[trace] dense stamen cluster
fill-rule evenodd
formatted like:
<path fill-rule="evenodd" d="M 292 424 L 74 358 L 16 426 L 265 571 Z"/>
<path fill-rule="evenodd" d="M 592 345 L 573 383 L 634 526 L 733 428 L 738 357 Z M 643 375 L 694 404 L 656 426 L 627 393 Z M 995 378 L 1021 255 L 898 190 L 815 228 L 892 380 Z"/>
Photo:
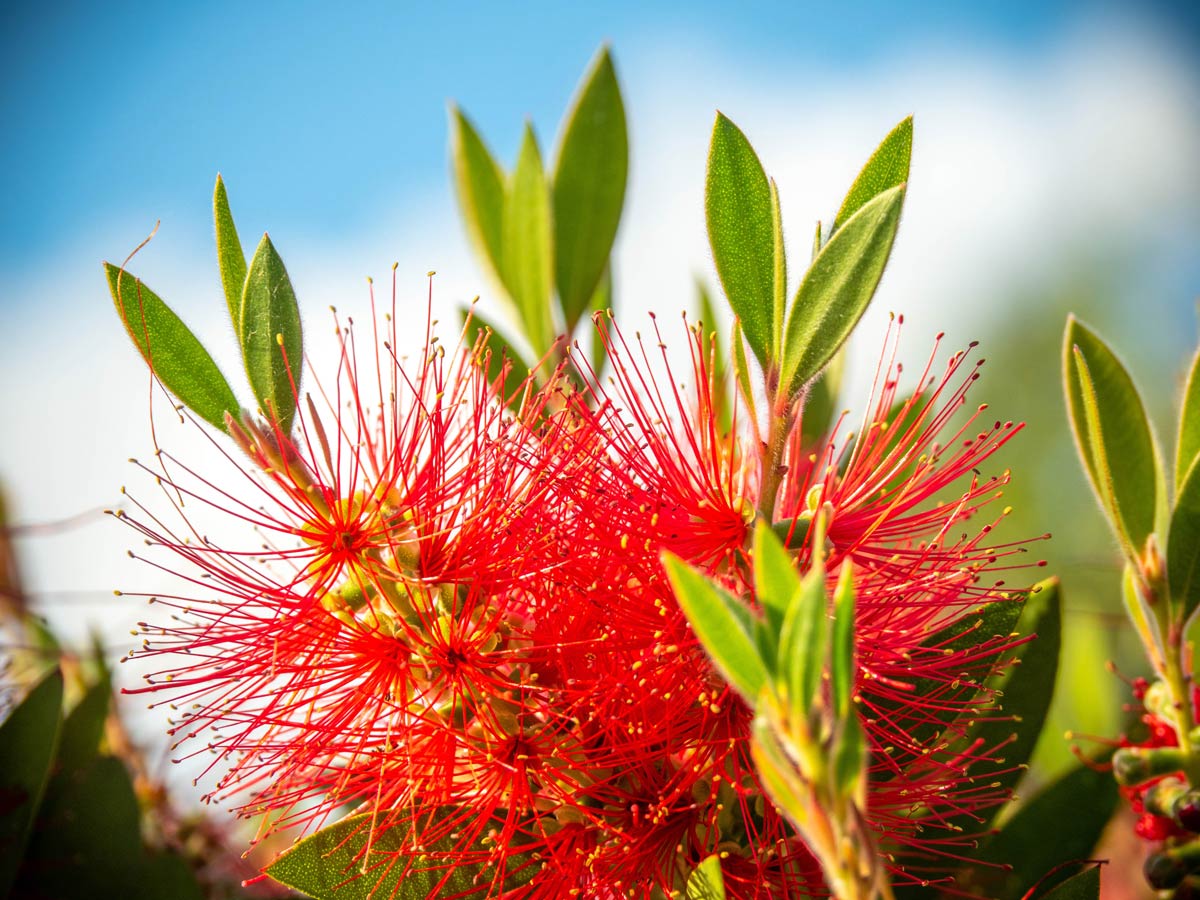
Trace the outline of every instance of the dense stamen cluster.
<path fill-rule="evenodd" d="M 153 599 L 174 612 L 169 624 L 146 625 L 141 655 L 164 660 L 144 691 L 169 692 L 178 744 L 214 754 L 217 798 L 234 798 L 244 814 L 269 813 L 270 828 L 320 825 L 348 807 L 370 813 L 363 869 L 476 866 L 476 895 L 664 898 L 680 895 L 695 864 L 716 852 L 732 898 L 803 897 L 823 891 L 820 872 L 807 849 L 762 791 L 749 752 L 750 712 L 719 676 L 697 643 L 663 573 L 660 555 L 668 549 L 752 601 L 749 541 L 764 480 L 749 418 L 734 406 L 732 430 L 721 429 L 709 344 L 698 327 L 689 333 L 691 389 L 679 386 L 663 353 L 667 378 L 654 379 L 650 355 L 603 319 L 598 323 L 614 375 L 604 383 L 579 360 L 583 383 L 572 387 L 564 366 L 539 381 L 490 380 L 483 342 L 445 350 L 431 334 L 415 363 L 397 359 L 394 316 L 378 345 L 370 372 L 360 372 L 352 328 L 339 328 L 340 362 L 334 389 L 304 403 L 291 435 L 249 416 L 227 422 L 238 451 L 218 450 L 232 470 L 229 485 L 161 451 L 156 474 L 178 517 L 171 521 L 142 506 L 124 518 L 170 555 L 187 591 Z M 813 556 L 808 527 L 814 508 L 829 510 L 827 561 L 832 581 L 847 560 L 858 574 L 858 702 L 872 748 L 871 824 L 900 845 L 950 856 L 965 839 L 951 820 L 1001 801 L 1004 794 L 974 776 L 1000 768 L 995 747 L 963 746 L 955 717 L 997 715 L 983 685 L 1013 641 L 989 636 L 964 655 L 929 639 L 986 602 L 1007 602 L 1000 584 L 982 581 L 1024 547 L 988 544 L 992 524 L 959 534 L 1008 478 L 979 476 L 978 467 L 1019 429 L 1010 423 L 979 430 L 982 407 L 960 427 L 951 422 L 975 373 L 959 353 L 939 380 L 928 365 L 913 397 L 897 404 L 897 366 L 882 363 L 872 413 L 856 435 L 804 447 L 797 426 L 788 443 L 776 523 L 803 570 Z M 261 547 L 236 549 L 209 539 L 193 520 L 194 508 L 254 527 Z M 408 852 L 371 848 L 375 837 L 396 826 L 412 836 Z"/>

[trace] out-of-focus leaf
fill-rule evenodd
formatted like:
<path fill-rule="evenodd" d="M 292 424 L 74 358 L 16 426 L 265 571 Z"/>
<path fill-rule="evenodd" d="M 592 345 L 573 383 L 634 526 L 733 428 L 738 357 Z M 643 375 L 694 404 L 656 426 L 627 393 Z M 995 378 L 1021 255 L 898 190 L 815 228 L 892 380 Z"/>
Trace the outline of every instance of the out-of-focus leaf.
<path fill-rule="evenodd" d="M 727 433 L 731 427 L 733 403 L 729 392 L 733 389 L 729 381 L 729 370 L 728 353 L 718 326 L 718 319 L 710 292 L 702 280 L 696 279 L 699 319 L 703 326 L 704 348 L 707 353 L 711 348 L 711 370 L 710 374 L 717 417 L 722 433 Z"/>
<path fill-rule="evenodd" d="M 1087 869 L 1063 882 L 1046 893 L 1036 895 L 1036 900 L 1099 900 L 1101 883 L 1100 869 L 1099 865 L 1090 865 Z"/>
<path fill-rule="evenodd" d="M 483 262 L 497 279 L 501 278 L 504 257 L 502 240 L 505 199 L 504 173 L 473 125 L 458 107 L 451 106 L 451 156 L 457 196 L 462 216 L 469 236 Z"/>
<path fill-rule="evenodd" d="M 1118 787 L 1110 772 L 1093 765 L 1081 764 L 1060 777 L 1022 805 L 998 833 L 984 843 L 976 858 L 985 864 L 964 869 L 959 878 L 960 889 L 999 900 L 1021 900 L 1036 884 L 1046 891 L 1066 878 L 1070 871 L 1053 872 L 1055 866 L 1065 861 L 1086 859 L 1090 857 L 1117 805 L 1119 798 Z M 1046 829 L 1053 822 L 1054 840 L 1047 840 Z"/>
<path fill-rule="evenodd" d="M 1186 621 L 1200 604 L 1200 466 L 1194 462 L 1180 485 L 1171 515 L 1167 546 L 1167 573 L 1172 603 L 1180 620 Z"/>
<path fill-rule="evenodd" d="M 696 635 L 722 675 L 748 702 L 753 703 L 768 680 L 768 664 L 762 657 L 755 641 L 753 617 L 749 610 L 736 599 L 678 558 L 668 553 L 664 555 L 663 562 L 677 599 Z"/>
<path fill-rule="evenodd" d="M 628 147 L 625 112 L 609 48 L 603 46 L 589 70 L 568 114 L 553 177 L 554 254 L 556 282 L 568 335 L 587 308 L 605 269 L 619 224 L 625 192 L 628 163 Z"/>
<path fill-rule="evenodd" d="M 777 356 L 777 328 L 774 319 L 774 238 L 771 190 L 763 167 L 747 138 L 728 118 L 718 113 L 713 129 L 708 162 L 705 202 L 708 236 L 720 281 L 752 351 L 764 368 Z"/>
<path fill-rule="evenodd" d="M 801 413 L 801 423 L 802 445 L 806 448 L 813 448 L 823 441 L 832 424 L 836 411 L 845 364 L 845 351 L 843 345 L 821 372 L 809 385 L 808 394 Z"/>
<path fill-rule="evenodd" d="M 67 715 L 63 723 L 57 757 L 58 765 L 61 770 L 68 771 L 82 767 L 93 757 L 97 755 L 109 709 L 112 690 L 111 682 L 107 674 L 88 687 L 83 696 Z"/>
<path fill-rule="evenodd" d="M 606 267 L 590 303 L 590 308 L 593 313 L 611 310 L 613 306 L 613 280 L 611 263 Z M 597 330 L 592 327 L 591 334 L 591 349 L 590 362 L 597 379 L 601 374 L 607 358 L 607 349 Z"/>
<path fill-rule="evenodd" d="M 794 561 L 779 539 L 765 522 L 759 522 L 754 531 L 753 540 L 753 565 L 756 597 L 763 610 L 769 627 L 776 633 L 781 629 L 789 606 L 800 585 L 800 580 Z"/>
<path fill-rule="evenodd" d="M 479 314 L 475 308 L 461 308 L 460 313 L 464 318 L 469 314 L 472 322 L 471 337 L 472 342 L 480 331 L 487 331 L 486 349 L 490 352 L 487 369 L 488 380 L 493 381 L 501 375 L 504 362 L 508 361 L 510 365 L 508 374 L 505 380 L 506 394 L 527 379 L 530 372 L 530 367 L 514 347 L 513 343 L 488 320 Z"/>
<path fill-rule="evenodd" d="M 1093 487 L 1129 559 L 1138 559 L 1150 534 L 1155 531 L 1159 516 L 1165 515 L 1165 476 L 1142 400 L 1127 371 L 1109 347 L 1094 333 L 1072 316 L 1068 318 L 1064 341 L 1064 367 L 1067 401 L 1073 431 Z"/>
<path fill-rule="evenodd" d="M 503 281 L 514 303 L 534 352 L 543 353 L 549 350 L 555 335 L 550 303 L 553 278 L 553 247 L 552 243 L 550 193 L 535 135 L 531 126 L 527 125 L 516 165 L 505 200 L 502 237 Z"/>
<path fill-rule="evenodd" d="M 116 309 L 127 331 L 144 358 L 162 384 L 186 406 L 203 419 L 221 430 L 225 430 L 224 415 L 227 411 L 236 413 L 240 407 L 228 383 L 205 348 L 169 307 L 151 290 L 127 272 L 109 263 L 103 264 Z"/>
<path fill-rule="evenodd" d="M 806 573 L 789 604 L 779 636 L 777 678 L 786 686 L 787 711 L 794 723 L 805 722 L 818 700 L 826 661 L 829 657 L 827 601 L 824 566 L 817 563 Z"/>
<path fill-rule="evenodd" d="M 905 187 L 899 186 L 885 191 L 860 208 L 825 245 L 804 276 L 789 310 L 784 334 L 780 382 L 781 388 L 793 397 L 818 373 L 839 349 L 865 311 L 882 277 L 899 225 Z"/>
<path fill-rule="evenodd" d="M 686 900 L 726 900 L 726 893 L 720 863 L 720 857 L 715 854 L 706 858 L 693 870 L 688 879 L 686 889 Z"/>
<path fill-rule="evenodd" d="M 249 382 L 264 413 L 276 423 L 285 436 L 290 432 L 298 396 L 303 354 L 301 323 L 297 299 L 283 262 L 265 233 L 250 264 L 243 292 L 241 325 L 239 333 Z"/>
<path fill-rule="evenodd" d="M 539 863 L 517 847 L 509 847 L 507 870 L 499 873 L 494 865 L 487 865 L 487 849 L 481 842 L 473 848 L 479 853 L 479 862 L 463 862 L 460 842 L 445 829 L 448 816 L 461 821 L 464 828 L 475 825 L 475 817 L 470 810 L 457 811 L 445 809 L 440 822 L 416 823 L 417 832 L 434 827 L 443 836 L 431 841 L 420 840 L 420 852 L 413 852 L 412 823 L 402 823 L 386 828 L 373 828 L 372 813 L 350 816 L 312 835 L 286 850 L 264 871 L 278 882 L 301 891 L 317 900 L 377 900 L 382 897 L 397 900 L 424 900 L 428 897 L 483 898 L 493 888 L 515 889 L 525 884 L 537 873 Z"/>
<path fill-rule="evenodd" d="M 1192 463 L 1200 452 L 1200 352 L 1196 353 L 1190 368 L 1182 403 L 1179 431 L 1176 451 L 1175 478 L 1174 484 L 1178 493 Z"/>
<path fill-rule="evenodd" d="M 213 204 L 217 252 L 220 276 L 231 320 L 235 331 L 240 329 L 242 300 L 247 271 L 247 265 L 244 254 L 233 220 L 226 189 L 222 177 L 218 173 L 215 186 Z"/>
<path fill-rule="evenodd" d="M 42 804 L 50 767 L 55 755 L 60 736 L 63 683 L 61 672 L 56 668 L 36 683 L 24 699 L 0 726 L 0 896 L 8 896 L 28 842 L 35 815 Z"/>
<path fill-rule="evenodd" d="M 913 118 L 909 116 L 898 124 L 882 141 L 856 178 L 834 220 L 832 227 L 834 232 L 865 204 L 884 191 L 908 183 L 909 177 L 913 132 Z"/>
<path fill-rule="evenodd" d="M 835 717 L 839 720 L 851 715 L 851 701 L 855 690 L 857 669 L 854 650 L 855 620 L 855 607 L 856 599 L 852 564 L 847 560 L 843 565 L 834 595 L 834 622 L 830 652 L 830 687 Z"/>

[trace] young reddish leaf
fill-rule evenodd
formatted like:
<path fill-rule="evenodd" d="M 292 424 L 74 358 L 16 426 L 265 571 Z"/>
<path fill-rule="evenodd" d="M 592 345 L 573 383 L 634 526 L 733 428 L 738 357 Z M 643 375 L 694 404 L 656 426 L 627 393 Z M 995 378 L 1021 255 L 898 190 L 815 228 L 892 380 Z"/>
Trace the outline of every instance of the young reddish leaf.
<path fill-rule="evenodd" d="M 59 742 L 63 685 L 62 673 L 56 668 L 41 679 L 0 725 L 0 795 L 6 799 L 0 812 L 0 896 L 7 896 L 13 884 L 27 844 L 35 815 L 41 805 L 50 769 Z"/>
<path fill-rule="evenodd" d="M 913 132 L 913 118 L 909 116 L 898 124 L 884 139 L 864 166 L 848 193 L 832 224 L 832 230 L 836 231 L 856 212 L 869 201 L 885 191 L 908 182 L 910 166 Z"/>
<path fill-rule="evenodd" d="M 268 235 L 264 234 L 251 262 L 244 287 L 239 335 L 249 383 L 265 415 L 273 419 L 285 435 L 290 432 L 298 394 L 303 355 L 301 322 L 297 300 L 286 270 Z"/>
<path fill-rule="evenodd" d="M 214 190 L 213 208 L 219 271 L 231 321 L 235 330 L 240 328 L 243 292 L 247 271 L 247 264 L 231 213 L 226 189 L 222 177 L 218 173 Z"/>
<path fill-rule="evenodd" d="M 499 280 L 503 269 L 503 246 L 502 239 L 505 196 L 504 173 L 472 123 L 457 106 L 451 106 L 451 159 L 457 197 L 466 230 L 478 254 L 491 274 Z"/>
<path fill-rule="evenodd" d="M 550 303 L 553 277 L 553 256 L 550 193 L 533 129 L 527 124 L 516 167 L 505 200 L 502 237 L 503 255 L 503 281 L 514 304 L 534 353 L 546 352 L 554 341 L 555 331 Z"/>
<path fill-rule="evenodd" d="M 224 416 L 227 411 L 236 413 L 240 407 L 228 383 L 205 348 L 169 307 L 151 290 L 127 272 L 109 263 L 103 264 L 116 309 L 128 333 L 157 378 L 186 406 L 203 419 L 221 430 L 225 429 Z"/>
<path fill-rule="evenodd" d="M 858 210 L 826 244 L 803 277 L 788 314 L 783 340 L 780 386 L 790 396 L 796 396 L 829 361 L 849 335 L 865 311 L 882 277 L 899 224 L 905 189 L 899 185 L 882 193 Z"/>
<path fill-rule="evenodd" d="M 748 344 L 765 370 L 777 354 L 774 319 L 775 245 L 774 217 L 770 186 L 762 165 L 746 137 L 728 118 L 718 112 L 712 134 L 707 171 L 705 205 L 708 235 L 719 278 L 734 313 L 739 319 Z"/>
<path fill-rule="evenodd" d="M 1128 372 L 1108 346 L 1095 334 L 1072 316 L 1068 318 L 1064 341 L 1064 369 L 1069 415 L 1076 441 L 1094 489 L 1129 559 L 1139 559 L 1147 538 L 1155 531 L 1160 516 L 1165 516 L 1165 478 L 1145 408 Z"/>
<path fill-rule="evenodd" d="M 694 632 L 720 672 L 748 703 L 754 703 L 769 677 L 768 664 L 763 658 L 755 641 L 753 616 L 746 607 L 677 557 L 666 553 L 663 562 L 676 597 Z"/>
<path fill-rule="evenodd" d="M 567 115 L 553 175 L 554 254 L 556 283 L 568 333 L 572 332 L 594 294 L 610 254 L 622 212 L 628 167 L 628 146 L 625 111 L 609 48 L 604 46 L 593 61 Z"/>

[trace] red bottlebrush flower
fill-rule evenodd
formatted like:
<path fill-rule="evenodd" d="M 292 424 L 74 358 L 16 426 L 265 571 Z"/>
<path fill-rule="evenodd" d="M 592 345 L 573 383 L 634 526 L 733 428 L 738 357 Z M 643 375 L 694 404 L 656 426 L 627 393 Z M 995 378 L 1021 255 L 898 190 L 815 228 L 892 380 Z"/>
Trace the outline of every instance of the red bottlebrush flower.
<path fill-rule="evenodd" d="M 988 638 L 967 652 L 926 644 L 945 627 L 961 620 L 965 632 L 980 604 L 1010 601 L 1001 583 L 982 585 L 983 574 L 1008 567 L 1023 545 L 984 545 L 995 520 L 961 537 L 962 524 L 999 496 L 1008 474 L 984 481 L 977 468 L 1020 429 L 1002 422 L 978 434 L 983 406 L 961 426 L 951 422 L 976 374 L 957 353 L 939 380 L 927 365 L 916 393 L 901 405 L 895 404 L 899 367 L 894 365 L 894 340 L 890 333 L 870 417 L 862 432 L 839 443 L 836 433 L 819 447 L 803 447 L 795 426 L 783 463 L 787 470 L 775 508 L 802 567 L 808 566 L 807 524 L 815 508 L 829 513 L 827 567 L 835 580 L 842 560 L 853 560 L 857 577 L 856 643 L 860 669 L 858 689 L 873 760 L 868 814 L 874 827 L 902 845 L 947 858 L 962 853 L 974 838 L 945 822 L 998 805 L 1008 795 L 974 776 L 1000 770 L 995 747 L 961 747 L 951 724 L 960 713 L 995 715 L 995 701 L 982 685 L 1014 643 L 1008 638 Z M 594 408 L 577 410 L 578 434 L 607 448 L 603 473 L 592 476 L 590 541 L 615 562 L 606 577 L 581 586 L 595 606 L 621 616 L 624 646 L 645 642 L 641 664 L 687 656 L 699 669 L 692 691 L 702 697 L 718 683 L 664 585 L 658 557 L 666 549 L 740 593 L 750 592 L 748 537 L 762 479 L 751 426 L 736 408 L 734 432 L 724 434 L 717 423 L 708 344 L 696 329 L 689 334 L 693 384 L 690 392 L 679 386 L 668 362 L 663 382 L 647 374 L 653 362 L 641 343 L 631 345 L 602 319 L 599 324 L 614 373 L 609 385 L 589 384 Z M 745 752 L 749 736 L 744 723 L 728 735 L 729 746 L 715 770 L 728 772 L 730 759 L 742 759 L 732 794 L 740 800 L 762 795 Z M 680 676 L 676 667 L 645 674 L 642 691 Z M 712 721 L 681 741 L 679 746 L 703 746 Z M 747 811 L 737 828 L 761 828 L 763 815 Z M 741 862 L 754 864 L 762 886 L 764 866 L 747 855 Z M 741 708 L 740 700 L 723 693 L 719 703 Z M 934 689 L 917 694 L 918 682 Z M 672 739 L 660 725 L 660 740 Z"/>

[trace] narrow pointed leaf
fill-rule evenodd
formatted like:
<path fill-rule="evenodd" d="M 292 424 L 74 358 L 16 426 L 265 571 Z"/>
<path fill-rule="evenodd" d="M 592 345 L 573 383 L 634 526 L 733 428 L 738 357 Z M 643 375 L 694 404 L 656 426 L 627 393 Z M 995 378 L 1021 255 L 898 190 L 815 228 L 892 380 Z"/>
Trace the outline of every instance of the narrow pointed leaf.
<path fill-rule="evenodd" d="M 503 249 L 502 238 L 505 197 L 504 173 L 472 123 L 458 107 L 452 106 L 451 111 L 451 159 L 457 197 L 464 224 L 474 247 L 486 269 L 499 279 L 503 268 Z"/>
<path fill-rule="evenodd" d="M 503 281 L 514 303 L 534 352 L 541 353 L 548 351 L 555 335 L 550 304 L 553 278 L 553 256 L 550 193 L 535 135 L 531 126 L 527 126 L 505 202 L 502 239 L 503 251 Z"/>
<path fill-rule="evenodd" d="M 36 683 L 25 698 L 0 725 L 0 797 L 5 798 L 0 813 L 0 896 L 7 896 L 13 884 L 28 841 L 35 816 L 41 806 L 51 765 L 59 742 L 63 683 L 61 672 L 56 668 Z"/>
<path fill-rule="evenodd" d="M 499 877 L 495 866 L 484 866 L 484 845 L 475 846 L 481 858 L 479 863 L 463 862 L 457 840 L 448 835 L 428 842 L 412 834 L 409 822 L 384 829 L 373 829 L 372 814 L 352 815 L 304 839 L 279 855 L 264 871 L 277 881 L 319 900 L 376 900 L 380 898 L 415 900 L 441 896 L 477 900 L 500 893 L 494 888 L 512 889 L 521 887 L 535 875 L 538 864 L 517 846 L 508 848 L 508 870 Z M 474 817 L 448 808 L 443 815 L 463 819 L 464 827 L 474 825 Z"/>
<path fill-rule="evenodd" d="M 1177 442 L 1175 470 L 1175 485 L 1178 492 L 1192 463 L 1200 452 L 1200 351 L 1193 358 L 1185 389 L 1180 416 L 1180 424 Z"/>
<path fill-rule="evenodd" d="M 770 527 L 761 521 L 755 528 L 753 539 L 754 582 L 757 599 L 763 610 L 768 624 L 776 634 L 780 631 L 790 604 L 800 585 L 800 578 L 796 570 L 794 561 Z"/>
<path fill-rule="evenodd" d="M 610 311 L 613 306 L 613 277 L 610 263 L 605 269 L 591 300 L 589 306 L 592 313 Z M 595 375 L 599 378 L 605 365 L 607 357 L 607 348 L 594 328 L 591 332 L 591 350 L 590 361 Z"/>
<path fill-rule="evenodd" d="M 1100 865 L 1090 864 L 1088 868 L 1058 885 L 1048 892 L 1035 895 L 1035 900 L 1099 900 L 1101 884 Z"/>
<path fill-rule="evenodd" d="M 217 253 L 220 276 L 232 325 L 236 332 L 240 327 L 243 292 L 247 271 L 247 265 L 242 247 L 233 220 L 226 189 L 222 177 L 218 173 L 214 190 L 213 206 Z"/>
<path fill-rule="evenodd" d="M 610 254 L 622 212 L 628 168 L 628 143 L 624 107 L 609 48 L 603 47 L 593 62 L 567 116 L 553 177 L 554 254 L 556 284 L 568 332 L 572 332 L 594 294 Z"/>
<path fill-rule="evenodd" d="M 1167 546 L 1167 573 L 1172 605 L 1180 621 L 1186 621 L 1200 604 L 1200 465 L 1194 461 L 1178 490 L 1174 508 L 1171 515 Z"/>
<path fill-rule="evenodd" d="M 718 113 L 713 130 L 708 161 L 705 201 L 708 236 L 719 278 L 734 313 L 739 319 L 748 344 L 764 369 L 776 355 L 773 339 L 774 286 L 775 282 L 773 208 L 769 183 L 761 163 L 745 135 L 725 116 Z"/>
<path fill-rule="evenodd" d="M 1064 368 L 1069 415 L 1076 441 L 1092 484 L 1129 558 L 1138 558 L 1150 534 L 1155 531 L 1158 517 L 1165 512 L 1165 478 L 1143 402 L 1125 367 L 1101 339 L 1072 316 L 1067 323 L 1064 342 Z"/>
<path fill-rule="evenodd" d="M 843 374 L 845 367 L 845 349 L 844 344 L 819 374 L 808 386 L 808 393 L 803 406 L 800 423 L 803 447 L 810 448 L 816 447 L 823 441 L 832 425 L 837 408 Z"/>
<path fill-rule="evenodd" d="M 732 424 L 733 399 L 730 392 L 735 389 L 729 379 L 728 349 L 725 345 L 725 339 L 717 326 L 719 320 L 709 290 L 702 280 L 696 279 L 699 319 L 703 326 L 706 354 L 711 350 L 711 380 L 718 422 L 723 434 L 727 433 Z"/>
<path fill-rule="evenodd" d="M 726 900 L 726 894 L 720 862 L 720 857 L 715 854 L 707 857 L 693 870 L 688 879 L 686 887 L 686 900 Z"/>
<path fill-rule="evenodd" d="M 844 200 L 833 222 L 832 228 L 835 232 L 856 212 L 867 203 L 885 191 L 908 182 L 910 166 L 913 132 L 913 120 L 911 115 L 898 124 L 884 139 L 860 172 Z"/>
<path fill-rule="evenodd" d="M 803 278 L 790 308 L 784 333 L 780 385 L 791 396 L 795 396 L 832 358 L 864 313 L 881 279 L 898 229 L 904 197 L 904 186 L 888 190 L 871 200 L 854 214 L 822 249 Z"/>
<path fill-rule="evenodd" d="M 808 806 L 811 794 L 795 764 L 788 756 L 768 719 L 760 714 L 755 716 L 751 726 L 751 756 L 754 762 L 756 771 L 767 795 L 803 835 L 812 822 Z"/>
<path fill-rule="evenodd" d="M 768 668 L 759 651 L 754 638 L 751 613 L 741 603 L 676 557 L 666 553 L 663 562 L 677 599 L 697 637 L 723 676 L 748 702 L 753 703 L 768 680 Z"/>
<path fill-rule="evenodd" d="M 57 758 L 59 767 L 65 770 L 79 768 L 98 754 L 111 701 L 112 689 L 111 682 L 107 674 L 88 687 L 83 696 L 66 716 L 62 728 Z"/>
<path fill-rule="evenodd" d="M 509 372 L 505 379 L 506 394 L 526 380 L 531 370 L 510 339 L 503 334 L 499 329 L 473 307 L 460 309 L 460 314 L 464 317 L 469 314 L 471 318 L 470 340 L 473 342 L 481 331 L 487 331 L 486 348 L 490 353 L 487 369 L 488 380 L 493 381 L 501 375 L 505 361 L 509 362 Z"/>
<path fill-rule="evenodd" d="M 844 714 L 839 714 L 835 741 L 832 750 L 832 774 L 838 795 L 860 806 L 865 803 L 865 795 L 867 780 L 867 746 L 865 733 L 856 710 L 852 708 Z"/>
<path fill-rule="evenodd" d="M 748 360 L 745 351 L 745 341 L 741 326 L 740 320 L 735 319 L 732 329 L 730 349 L 735 380 L 748 414 L 752 422 L 757 422 L 757 410 Z"/>
<path fill-rule="evenodd" d="M 1020 900 L 1036 885 L 1048 891 L 1070 874 L 1069 869 L 1054 873 L 1055 866 L 1064 861 L 1086 859 L 1091 856 L 1105 827 L 1117 808 L 1119 793 L 1116 782 L 1101 760 L 1090 764 L 1079 764 L 1022 804 L 996 835 L 986 841 L 976 857 L 980 862 L 994 864 L 969 867 L 960 874 L 959 887 L 967 892 L 1001 900 Z M 1054 840 L 1047 840 L 1046 823 L 1054 823 Z"/>
<path fill-rule="evenodd" d="M 263 412 L 277 423 L 285 435 L 290 432 L 299 386 L 303 355 L 301 322 L 296 296 L 283 262 L 265 233 L 250 264 L 243 293 L 241 326 L 239 332 L 248 380 Z"/>
<path fill-rule="evenodd" d="M 852 715 L 851 704 L 856 685 L 856 673 L 854 637 L 855 633 L 855 590 L 852 566 L 848 559 L 843 565 L 834 595 L 834 618 L 830 660 L 830 679 L 833 708 L 838 719 L 842 719 Z"/>
<path fill-rule="evenodd" d="M 773 298 L 771 332 L 771 344 L 773 355 L 777 355 L 777 350 L 781 342 L 787 296 L 787 269 L 780 198 L 776 181 L 771 177 L 769 184 L 771 206 L 773 239 L 772 244 L 773 279 Z"/>
<path fill-rule="evenodd" d="M 778 678 L 785 684 L 788 701 L 788 711 L 794 720 L 801 721 L 807 717 L 819 695 L 822 674 L 829 655 L 827 651 L 827 600 L 824 567 L 817 564 L 804 576 L 798 589 L 793 595 L 783 622 L 779 640 Z"/>
<path fill-rule="evenodd" d="M 207 422 L 224 431 L 224 412 L 237 412 L 240 408 L 231 388 L 208 352 L 176 314 L 151 290 L 128 273 L 109 263 L 103 264 L 116 309 L 128 333 L 157 378 L 183 404 Z"/>

